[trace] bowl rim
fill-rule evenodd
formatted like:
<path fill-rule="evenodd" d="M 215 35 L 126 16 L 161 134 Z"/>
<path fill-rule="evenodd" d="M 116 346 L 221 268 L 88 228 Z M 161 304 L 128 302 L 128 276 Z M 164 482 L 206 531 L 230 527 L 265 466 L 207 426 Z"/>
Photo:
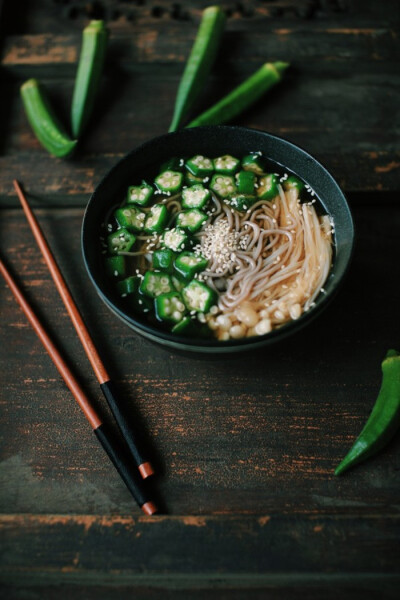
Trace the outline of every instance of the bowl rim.
<path fill-rule="evenodd" d="M 355 234 L 353 217 L 345 195 L 338 183 L 328 169 L 317 159 L 301 146 L 290 141 L 283 137 L 253 128 L 230 125 L 210 125 L 187 129 L 183 129 L 151 138 L 130 151 L 115 163 L 102 178 L 89 198 L 83 217 L 81 231 L 81 245 L 84 264 L 88 275 L 98 294 L 108 308 L 135 331 L 141 333 L 152 340 L 167 343 L 172 346 L 200 351 L 209 349 L 214 351 L 220 348 L 222 352 L 233 348 L 244 349 L 252 347 L 256 348 L 283 339 L 302 328 L 320 314 L 336 295 L 347 275 L 354 252 Z M 163 142 L 173 136 L 188 135 L 194 132 L 238 132 L 257 134 L 279 143 L 283 143 L 296 152 L 298 152 L 318 166 L 334 187 L 346 213 L 348 224 L 348 232 L 349 242 L 346 247 L 347 254 L 344 267 L 340 276 L 336 278 L 329 293 L 318 297 L 318 303 L 298 319 L 290 321 L 266 334 L 232 340 L 218 340 L 214 338 L 196 338 L 181 336 L 164 331 L 140 320 L 127 313 L 119 307 L 101 287 L 93 274 L 89 264 L 86 249 L 86 238 L 87 222 L 91 208 L 97 197 L 98 190 L 109 180 L 122 164 L 152 145 Z M 335 257 L 332 263 L 334 265 Z"/>

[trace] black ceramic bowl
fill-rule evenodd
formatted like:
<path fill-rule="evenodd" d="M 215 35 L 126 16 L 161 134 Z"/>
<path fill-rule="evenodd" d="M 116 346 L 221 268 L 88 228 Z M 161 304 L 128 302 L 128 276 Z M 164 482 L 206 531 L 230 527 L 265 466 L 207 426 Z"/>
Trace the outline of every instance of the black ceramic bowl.
<path fill-rule="evenodd" d="M 354 236 L 352 217 L 344 195 L 331 175 L 318 161 L 302 149 L 283 139 L 260 131 L 237 127 L 215 126 L 182 130 L 153 139 L 131 152 L 114 166 L 99 184 L 89 201 L 83 220 L 82 243 L 84 262 L 95 289 L 108 307 L 136 332 L 151 340 L 171 348 L 198 353 L 222 354 L 252 350 L 274 342 L 301 329 L 325 308 L 334 295 L 341 283 L 348 267 L 352 252 Z M 155 175 L 160 164 L 173 156 L 208 155 L 212 157 L 229 153 L 241 157 L 252 151 L 261 151 L 279 167 L 298 175 L 314 190 L 325 212 L 333 217 L 335 229 L 335 248 L 333 264 L 324 288 L 326 292 L 317 298 L 314 307 L 299 318 L 265 335 L 222 342 L 215 339 L 191 339 L 177 336 L 158 329 L 131 313 L 127 314 L 122 300 L 118 297 L 105 273 L 100 238 L 104 219 L 109 209 L 125 196 L 127 187 L 142 179 L 144 174 Z"/>

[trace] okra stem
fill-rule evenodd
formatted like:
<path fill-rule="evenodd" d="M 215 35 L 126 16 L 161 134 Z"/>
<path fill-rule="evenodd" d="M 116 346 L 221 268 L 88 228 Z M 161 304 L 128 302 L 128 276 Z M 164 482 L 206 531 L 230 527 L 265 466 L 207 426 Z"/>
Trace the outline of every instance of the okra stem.
<path fill-rule="evenodd" d="M 219 6 L 210 6 L 204 10 L 201 23 L 190 55 L 187 62 L 178 90 L 175 105 L 173 118 L 169 130 L 170 132 L 174 131 L 180 126 L 202 90 L 215 59 L 224 28 L 226 18 L 224 13 Z"/>
<path fill-rule="evenodd" d="M 384 447 L 392 438 L 400 426 L 400 353 L 394 350 L 389 350 L 382 364 L 382 372 L 383 374 L 382 383 L 378 397 L 371 413 L 363 429 L 348 453 L 335 470 L 335 475 L 339 475 L 351 467 L 361 462 L 374 454 Z"/>
<path fill-rule="evenodd" d="M 53 155 L 59 157 L 65 157 L 70 155 L 74 150 L 78 140 L 72 140 L 65 131 L 62 125 L 56 116 L 52 107 L 43 88 L 36 79 L 28 79 L 21 87 L 21 95 L 28 120 L 38 140 L 47 151 Z"/>
<path fill-rule="evenodd" d="M 255 102 L 269 89 L 280 81 L 284 72 L 290 64 L 282 61 L 273 63 L 266 63 L 252 75 L 226 96 L 199 116 L 190 122 L 186 127 L 195 127 L 205 125 L 215 125 L 224 123 L 232 119 L 242 112 Z"/>

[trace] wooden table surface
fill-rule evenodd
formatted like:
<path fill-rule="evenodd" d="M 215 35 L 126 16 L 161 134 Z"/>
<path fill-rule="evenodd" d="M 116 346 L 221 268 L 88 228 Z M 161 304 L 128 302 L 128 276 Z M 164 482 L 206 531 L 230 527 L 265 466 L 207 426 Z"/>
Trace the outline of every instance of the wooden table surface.
<path fill-rule="evenodd" d="M 400 580 L 400 435 L 378 456 L 338 479 L 332 472 L 361 429 L 375 401 L 380 384 L 380 364 L 389 347 L 400 349 L 399 302 L 399 105 L 399 4 L 397 0 L 294 0 L 222 2 L 229 14 L 222 49 L 198 109 L 203 109 L 268 60 L 287 60 L 293 64 L 283 83 L 234 122 L 281 135 L 306 148 L 329 168 L 347 195 L 354 214 L 357 238 L 353 263 L 343 289 L 329 309 L 302 333 L 252 356 L 222 360 L 175 355 L 131 333 L 98 299 L 84 270 L 80 249 L 80 228 L 84 207 L 99 179 L 126 152 L 168 128 L 178 82 L 206 2 L 126 1 L 41 1 L 5 3 L 2 12 L 0 158 L 0 251 L 103 415 L 109 416 L 88 362 L 57 295 L 11 187 L 15 176 L 24 183 L 43 229 L 114 379 L 124 392 L 132 417 L 142 424 L 152 448 L 157 475 L 152 485 L 163 510 L 158 517 L 143 516 L 114 470 L 4 282 L 0 282 L 1 446 L 0 479 L 1 543 L 0 596 L 9 599 L 204 599 L 397 598 Z M 52 158 L 39 146 L 27 124 L 19 97 L 20 82 L 34 75 L 46 84 L 63 119 L 67 120 L 82 29 L 90 18 L 106 18 L 111 32 L 101 99 L 75 159 L 68 161 Z"/>

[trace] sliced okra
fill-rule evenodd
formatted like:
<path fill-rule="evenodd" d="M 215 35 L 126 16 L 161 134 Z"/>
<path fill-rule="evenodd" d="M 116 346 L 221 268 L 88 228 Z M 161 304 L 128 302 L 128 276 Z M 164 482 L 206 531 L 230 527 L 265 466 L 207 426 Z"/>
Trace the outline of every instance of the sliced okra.
<path fill-rule="evenodd" d="M 111 277 L 121 278 L 125 277 L 126 271 L 126 262 L 124 256 L 112 256 L 106 258 L 105 263 L 106 270 L 107 274 Z"/>
<path fill-rule="evenodd" d="M 246 156 L 242 159 L 242 166 L 243 170 L 254 172 L 257 175 L 261 175 L 265 172 L 266 164 L 265 159 L 261 153 L 253 153 Z"/>
<path fill-rule="evenodd" d="M 147 206 L 149 203 L 154 191 L 151 185 L 144 182 L 139 186 L 131 186 L 128 188 L 127 201 L 128 203 L 132 203 L 136 204 L 140 206 Z"/>
<path fill-rule="evenodd" d="M 182 250 L 186 244 L 188 240 L 188 235 L 182 229 L 174 228 L 169 230 L 165 230 L 163 234 L 162 239 L 163 246 L 172 250 L 175 252 Z"/>
<path fill-rule="evenodd" d="M 276 174 L 269 174 L 259 179 L 259 186 L 257 190 L 257 194 L 259 199 L 271 200 L 279 194 L 278 187 L 278 180 Z"/>
<path fill-rule="evenodd" d="M 196 335 L 196 324 L 193 319 L 188 316 L 186 316 L 172 328 L 172 333 L 183 336 L 192 336 Z"/>
<path fill-rule="evenodd" d="M 256 198 L 254 195 L 246 194 L 238 194 L 231 197 L 228 202 L 231 207 L 238 211 L 243 212 L 250 209 L 256 200 Z"/>
<path fill-rule="evenodd" d="M 207 203 L 210 198 L 210 194 L 209 190 L 205 188 L 201 184 L 197 184 L 190 187 L 183 189 L 182 194 L 182 207 L 187 209 L 192 208 L 203 208 Z"/>
<path fill-rule="evenodd" d="M 201 184 L 205 182 L 202 180 L 206 178 L 201 177 L 197 177 L 193 175 L 190 171 L 186 171 L 185 176 L 184 174 L 185 182 L 187 185 L 192 186 L 196 184 Z"/>
<path fill-rule="evenodd" d="M 144 231 L 148 233 L 160 233 L 164 228 L 168 218 L 168 213 L 167 209 L 164 205 L 158 204 L 154 204 L 151 208 L 145 220 L 144 225 Z"/>
<path fill-rule="evenodd" d="M 153 252 L 152 259 L 152 263 L 153 269 L 165 271 L 169 273 L 172 273 L 174 265 L 174 261 L 176 254 L 169 248 L 161 248 Z"/>
<path fill-rule="evenodd" d="M 289 176 L 282 184 L 283 187 L 285 191 L 289 191 L 293 189 L 295 189 L 300 193 L 303 189 L 305 186 L 304 182 L 295 176 Z"/>
<path fill-rule="evenodd" d="M 114 216 L 119 226 L 138 233 L 142 231 L 144 227 L 146 215 L 139 209 L 133 206 L 126 206 L 117 209 L 114 213 Z"/>
<path fill-rule="evenodd" d="M 237 190 L 234 177 L 216 174 L 212 178 L 210 185 L 210 189 L 222 198 L 226 198 L 234 194 Z"/>
<path fill-rule="evenodd" d="M 133 310 L 141 314 L 150 313 L 153 309 L 153 299 L 141 294 L 139 290 L 141 282 L 141 278 L 137 276 L 131 276 L 117 283 L 117 289 L 126 290 L 126 293 L 120 294 L 125 297 L 126 295 L 126 301 Z"/>
<path fill-rule="evenodd" d="M 155 179 L 155 183 L 158 189 L 162 192 L 168 195 L 169 194 L 177 193 L 181 189 L 183 182 L 183 176 L 181 172 L 171 170 L 167 170 L 158 175 Z"/>
<path fill-rule="evenodd" d="M 107 236 L 107 242 L 108 250 L 110 254 L 116 254 L 121 251 L 129 251 L 132 247 L 136 241 L 136 237 L 129 231 L 125 228 L 121 228 Z"/>
<path fill-rule="evenodd" d="M 242 170 L 237 173 L 236 178 L 237 189 L 240 194 L 255 194 L 256 175 L 251 171 Z"/>
<path fill-rule="evenodd" d="M 187 282 L 182 279 L 181 278 L 174 275 L 171 276 L 173 277 L 171 277 L 173 285 L 176 291 L 181 292 L 183 288 L 187 285 Z"/>
<path fill-rule="evenodd" d="M 125 297 L 134 292 L 138 290 L 139 278 L 135 276 L 131 276 L 117 282 L 117 291 L 121 297 Z"/>
<path fill-rule="evenodd" d="M 160 168 L 160 173 L 164 172 L 165 171 L 183 171 L 185 162 L 184 159 L 176 157 L 172 157 L 162 164 Z"/>
<path fill-rule="evenodd" d="M 240 165 L 240 160 L 230 155 L 225 155 L 214 159 L 214 168 L 216 172 L 227 175 L 231 175 L 235 173 L 238 169 Z"/>
<path fill-rule="evenodd" d="M 182 295 L 187 308 L 191 311 L 206 313 L 216 301 L 216 293 L 205 284 L 194 279 L 182 289 Z"/>
<path fill-rule="evenodd" d="M 201 228 L 203 224 L 208 218 L 206 214 L 199 209 L 195 208 L 196 209 L 187 210 L 179 213 L 176 220 L 176 223 L 178 227 L 189 231 L 193 233 L 197 231 Z"/>
<path fill-rule="evenodd" d="M 174 334 L 186 337 L 207 338 L 211 337 L 212 332 L 211 331 L 207 324 L 202 324 L 196 319 L 186 316 L 178 323 L 171 330 Z"/>
<path fill-rule="evenodd" d="M 191 252 L 181 252 L 176 258 L 174 264 L 176 270 L 182 278 L 188 281 L 193 279 L 194 275 L 199 272 L 203 271 L 207 266 L 208 260 Z"/>
<path fill-rule="evenodd" d="M 176 324 L 181 321 L 187 311 L 186 307 L 182 300 L 181 296 L 178 292 L 175 291 L 166 293 L 159 295 L 155 298 L 155 313 L 159 321 Z"/>
<path fill-rule="evenodd" d="M 213 164 L 212 160 L 202 155 L 196 155 L 187 161 L 185 164 L 186 169 L 195 176 L 204 178 L 212 174 L 213 170 Z"/>
<path fill-rule="evenodd" d="M 155 298 L 161 294 L 169 293 L 169 292 L 173 291 L 173 286 L 171 278 L 168 274 L 160 272 L 147 271 L 144 276 L 139 289 L 140 293 L 146 296 L 151 298 Z"/>

